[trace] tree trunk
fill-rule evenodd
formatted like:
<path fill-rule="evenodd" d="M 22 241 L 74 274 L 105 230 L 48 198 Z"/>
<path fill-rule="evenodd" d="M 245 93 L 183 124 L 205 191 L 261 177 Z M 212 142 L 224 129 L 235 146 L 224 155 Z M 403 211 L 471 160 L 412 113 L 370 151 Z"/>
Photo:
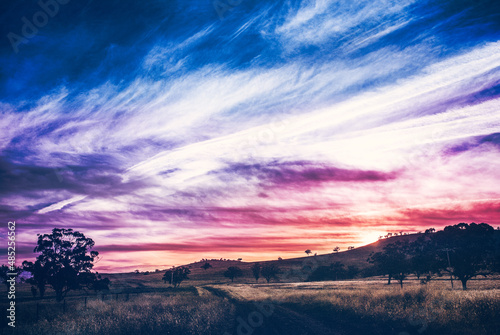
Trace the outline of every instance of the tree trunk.
<path fill-rule="evenodd" d="M 56 300 L 58 301 L 62 301 L 63 299 L 63 294 L 62 290 L 56 290 Z"/>
<path fill-rule="evenodd" d="M 466 287 L 467 279 L 461 279 L 463 290 L 467 290 L 467 285 Z"/>
<path fill-rule="evenodd" d="M 45 286 L 43 285 L 39 286 L 38 287 L 40 295 L 40 298 L 43 298 L 44 296 L 45 290 Z"/>
<path fill-rule="evenodd" d="M 391 280 L 392 276 L 390 273 L 388 276 L 388 281 L 387 285 L 390 285 L 391 284 Z"/>
<path fill-rule="evenodd" d="M 400 286 L 402 290 L 403 287 L 403 280 L 399 280 Z"/>

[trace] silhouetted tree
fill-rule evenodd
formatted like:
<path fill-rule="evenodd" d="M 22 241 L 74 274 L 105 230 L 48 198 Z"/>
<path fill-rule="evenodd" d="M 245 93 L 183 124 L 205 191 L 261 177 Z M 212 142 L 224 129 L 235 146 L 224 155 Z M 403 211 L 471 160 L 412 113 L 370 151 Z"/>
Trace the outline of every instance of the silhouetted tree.
<path fill-rule="evenodd" d="M 461 281 L 463 290 L 467 290 L 467 284 L 468 280 L 479 275 L 486 276 L 492 273 L 494 269 L 495 260 L 495 256 L 498 252 L 498 241 L 495 236 L 494 228 L 485 223 L 478 224 L 474 223 L 469 224 L 465 223 L 458 223 L 460 224 L 445 227 L 444 230 L 432 234 L 430 244 L 431 252 L 434 251 L 438 257 L 441 269 L 450 273 Z"/>
<path fill-rule="evenodd" d="M 334 278 L 331 267 L 329 266 L 319 266 L 314 269 L 309 275 L 307 279 L 307 281 L 320 281 L 333 280 Z"/>
<path fill-rule="evenodd" d="M 358 267 L 354 265 L 349 265 L 346 272 L 347 278 L 351 279 L 355 277 L 359 274 L 360 271 Z"/>
<path fill-rule="evenodd" d="M 256 262 L 258 263 L 254 263 L 252 267 L 251 266 L 252 273 L 257 283 L 260 276 L 261 271 L 261 267 L 260 263 Z"/>
<path fill-rule="evenodd" d="M 230 267 L 224 272 L 224 276 L 231 279 L 232 282 L 234 282 L 234 278 L 241 277 L 243 274 L 242 270 L 238 267 Z"/>
<path fill-rule="evenodd" d="M 271 264 L 267 264 L 262 267 L 261 272 L 262 275 L 266 280 L 269 283 L 271 279 L 273 279 L 277 280 L 279 278 L 277 277 L 280 272 L 280 270 L 278 266 L 272 263 Z"/>
<path fill-rule="evenodd" d="M 89 251 L 94 245 L 94 241 L 90 238 L 85 237 L 82 233 L 68 229 L 54 228 L 51 234 L 38 235 L 38 241 L 34 251 L 41 253 L 34 264 L 30 262 L 25 262 L 26 270 L 31 272 L 34 280 L 39 288 L 44 287 L 46 282 L 56 291 L 56 300 L 61 301 L 70 290 L 76 290 L 84 288 L 90 288 L 96 279 L 96 274 L 91 272 L 94 260 L 98 257 L 98 251 Z M 42 297 L 42 290 L 40 290 L 41 295 Z"/>
<path fill-rule="evenodd" d="M 49 275 L 48 272 L 48 268 L 43 267 L 40 261 L 36 260 L 33 264 L 33 262 L 24 261 L 22 264 L 24 271 L 31 273 L 31 278 L 27 279 L 27 282 L 37 287 L 39 291 L 41 299 L 42 297 L 43 299 Z"/>
<path fill-rule="evenodd" d="M 135 272 L 135 274 L 139 274 L 141 272 L 137 269 L 133 272 Z"/>
<path fill-rule="evenodd" d="M 179 267 L 173 268 L 171 269 L 166 271 L 162 279 L 165 283 L 167 282 L 175 287 L 178 287 L 181 283 L 183 281 L 190 278 L 188 276 L 191 272 L 188 267 L 184 267 Z"/>
<path fill-rule="evenodd" d="M 109 290 L 110 280 L 107 278 L 102 278 L 100 274 L 96 273 L 97 277 L 95 281 L 92 284 L 92 289 L 97 292 L 98 291 L 107 291 Z"/>
<path fill-rule="evenodd" d="M 333 250 L 333 252 L 338 253 L 340 251 L 340 247 L 336 246 Z"/>
<path fill-rule="evenodd" d="M 333 279 L 337 280 L 344 277 L 346 273 L 345 265 L 343 263 L 339 262 L 336 262 L 330 265 L 330 271 L 331 269 Z"/>
<path fill-rule="evenodd" d="M 410 246 L 412 254 L 411 263 L 411 270 L 417 277 L 419 280 L 423 275 L 422 283 L 426 283 L 431 280 L 434 275 L 441 275 L 440 270 L 440 266 L 436 252 L 430 245 L 430 237 L 423 235 L 413 242 Z"/>
<path fill-rule="evenodd" d="M 391 277 L 399 281 L 401 287 L 403 287 L 403 281 L 411 271 L 411 247 L 407 241 L 398 241 L 394 243 L 389 244 L 384 247 L 382 252 L 372 253 L 368 260 L 371 263 L 375 264 L 379 271 L 389 276 L 388 283 L 389 285 L 391 282 Z"/>
<path fill-rule="evenodd" d="M 200 267 L 205 270 L 206 270 L 213 267 L 212 266 L 210 263 L 206 262 L 205 263 L 203 266 Z"/>
<path fill-rule="evenodd" d="M 309 256 L 312 252 L 310 249 L 306 249 L 308 250 L 305 250 L 305 253 Z"/>

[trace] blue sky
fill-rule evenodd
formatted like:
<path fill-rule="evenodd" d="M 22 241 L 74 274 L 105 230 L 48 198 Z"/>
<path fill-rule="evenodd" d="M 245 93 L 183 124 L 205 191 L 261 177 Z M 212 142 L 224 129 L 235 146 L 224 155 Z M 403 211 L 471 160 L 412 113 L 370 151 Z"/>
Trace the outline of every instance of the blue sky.
<path fill-rule="evenodd" d="M 44 233 L 56 226 L 80 230 L 92 237 L 106 254 L 103 270 L 178 264 L 190 260 L 215 257 L 261 259 L 299 255 L 307 248 L 326 253 L 335 246 L 362 245 L 386 231 L 417 231 L 423 228 L 474 220 L 499 224 L 498 159 L 500 124 L 498 109 L 500 74 L 500 5 L 494 1 L 203 1 L 53 1 L 5 2 L 1 4 L 0 85 L 0 215 L 3 221 L 19 221 L 21 255 L 30 258 L 36 233 Z M 29 25 L 39 22 L 29 37 Z"/>

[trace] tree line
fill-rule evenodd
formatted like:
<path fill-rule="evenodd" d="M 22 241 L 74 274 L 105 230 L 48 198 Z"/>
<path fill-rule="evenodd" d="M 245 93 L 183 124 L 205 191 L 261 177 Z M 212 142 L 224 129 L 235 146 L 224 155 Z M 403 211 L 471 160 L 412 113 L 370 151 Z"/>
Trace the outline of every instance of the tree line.
<path fill-rule="evenodd" d="M 361 270 L 354 265 L 346 266 L 340 262 L 335 262 L 328 266 L 320 266 L 311 271 L 308 281 L 349 279 L 358 276 L 388 275 L 388 285 L 394 279 L 403 287 L 404 281 L 411 275 L 415 275 L 423 284 L 437 277 L 449 276 L 452 285 L 454 280 L 460 281 L 463 289 L 467 290 L 467 282 L 474 277 L 491 275 L 500 272 L 500 233 L 486 223 L 459 223 L 437 231 L 433 228 L 428 229 L 414 241 L 400 240 L 386 245 L 382 251 L 371 254 L 366 261 L 374 266 Z M 54 228 L 50 234 L 39 235 L 34 252 L 39 253 L 34 262 L 24 261 L 21 267 L 13 269 L 4 265 L 0 267 L 0 277 L 7 283 L 7 273 L 14 271 L 26 271 L 32 276 L 25 281 L 31 284 L 33 296 L 39 295 L 43 298 L 47 286 L 52 287 L 59 302 L 72 290 L 89 290 L 100 291 L 109 289 L 110 282 L 108 278 L 103 278 L 96 272 L 92 272 L 94 261 L 98 260 L 99 252 L 92 250 L 95 242 L 81 233 L 70 229 Z M 280 268 L 274 262 L 258 263 L 252 264 L 251 271 L 257 283 L 263 277 L 268 283 L 272 280 L 279 281 Z M 167 270 L 162 279 L 175 287 L 179 286 L 182 281 L 186 280 L 191 272 L 188 267 L 182 266 Z M 236 266 L 230 266 L 222 275 L 232 281 L 243 276 L 243 270 Z M 213 266 L 205 259 L 201 269 L 208 270 Z"/>
<path fill-rule="evenodd" d="M 386 245 L 382 251 L 371 254 L 367 261 L 373 264 L 377 272 L 388 276 L 388 285 L 393 278 L 398 281 L 401 287 L 409 275 L 414 275 L 424 283 L 436 277 L 448 276 L 453 286 L 453 279 L 461 282 L 463 290 L 467 290 L 467 282 L 472 278 L 479 276 L 487 276 L 496 273 L 500 273 L 500 233 L 495 231 L 493 227 L 485 223 L 476 224 L 458 223 L 460 224 L 445 227 L 442 231 L 436 231 L 432 228 L 427 230 L 413 242 L 405 241 L 399 241 Z"/>

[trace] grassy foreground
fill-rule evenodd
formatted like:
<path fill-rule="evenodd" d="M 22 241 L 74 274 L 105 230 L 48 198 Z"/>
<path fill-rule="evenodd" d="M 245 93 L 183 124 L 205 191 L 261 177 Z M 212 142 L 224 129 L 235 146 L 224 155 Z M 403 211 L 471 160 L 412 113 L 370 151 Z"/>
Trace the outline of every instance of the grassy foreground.
<path fill-rule="evenodd" d="M 435 281 L 425 285 L 410 280 L 402 290 L 396 285 L 387 286 L 382 279 L 369 280 L 324 282 L 253 284 L 207 284 L 192 286 L 183 283 L 180 288 L 151 293 L 145 293 L 150 287 L 144 286 L 144 291 L 118 296 L 109 293 L 104 300 L 98 296 L 88 296 L 86 308 L 83 300 L 85 295 L 67 297 L 64 313 L 61 304 L 51 299 L 26 299 L 18 304 L 16 329 L 0 327 L 0 334 L 114 334 L 237 334 L 237 319 L 247 320 L 256 311 L 253 303 L 258 302 L 271 306 L 274 312 L 265 316 L 266 322 L 252 328 L 252 334 L 319 334 L 317 329 L 329 329 L 334 334 L 394 334 L 398 335 L 419 334 L 496 334 L 500 328 L 500 282 L 496 280 L 471 281 L 470 290 L 464 292 L 458 286 L 452 291 L 447 281 Z M 294 330 L 298 321 L 307 325 L 299 332 Z M 37 302 L 42 307 L 37 321 L 35 315 Z"/>
<path fill-rule="evenodd" d="M 233 306 L 225 299 L 214 297 L 203 297 L 197 295 L 196 290 L 185 289 L 170 294 L 152 293 L 147 293 L 130 296 L 129 301 L 118 301 L 111 299 L 103 301 L 97 298 L 88 300 L 86 308 L 81 298 L 74 302 L 69 299 L 66 313 L 62 313 L 60 303 L 45 307 L 38 321 L 34 320 L 32 315 L 20 315 L 15 329 L 2 328 L 5 334 L 41 335 L 47 334 L 101 334 L 105 335 L 132 334 L 222 334 L 228 327 L 233 310 Z M 33 301 L 30 306 L 23 306 L 34 312 Z M 32 322 L 22 322 L 27 319 Z M 19 308 L 23 308 L 22 304 Z"/>
<path fill-rule="evenodd" d="M 448 282 L 432 282 L 426 285 L 421 285 L 415 282 L 402 289 L 395 285 L 387 286 L 378 281 L 346 281 L 342 282 L 303 283 L 264 285 L 239 285 L 223 287 L 223 290 L 236 299 L 264 301 L 289 308 L 302 314 L 306 314 L 347 334 L 362 334 L 366 333 L 377 334 L 496 334 L 500 328 L 500 290 L 496 281 L 480 281 L 472 282 L 475 288 L 469 291 L 451 290 Z"/>

